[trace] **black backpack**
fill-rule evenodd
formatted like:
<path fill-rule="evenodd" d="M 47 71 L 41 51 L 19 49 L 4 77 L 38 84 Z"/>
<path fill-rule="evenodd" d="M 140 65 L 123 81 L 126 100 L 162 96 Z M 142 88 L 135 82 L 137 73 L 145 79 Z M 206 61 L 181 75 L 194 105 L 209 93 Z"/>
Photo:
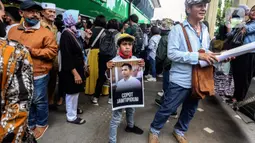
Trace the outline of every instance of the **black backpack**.
<path fill-rule="evenodd" d="M 100 40 L 99 50 L 100 52 L 99 54 L 103 56 L 109 56 L 111 58 L 115 57 L 117 53 L 117 46 L 115 42 L 115 37 L 117 33 L 118 35 L 118 31 L 114 31 L 112 32 L 108 30 L 106 30 L 104 31 L 104 35 Z"/>
<path fill-rule="evenodd" d="M 140 54 L 142 50 L 144 38 L 143 36 L 143 32 L 141 28 L 139 27 L 137 27 L 136 30 L 135 34 L 134 32 L 135 42 L 133 48 L 133 54 L 138 57 L 139 57 Z"/>

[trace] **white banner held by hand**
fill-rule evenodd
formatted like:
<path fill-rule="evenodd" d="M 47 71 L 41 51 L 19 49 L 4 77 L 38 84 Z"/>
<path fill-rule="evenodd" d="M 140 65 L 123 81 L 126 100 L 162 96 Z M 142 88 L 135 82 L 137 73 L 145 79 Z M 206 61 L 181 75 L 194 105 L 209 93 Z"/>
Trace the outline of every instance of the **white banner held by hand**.
<path fill-rule="evenodd" d="M 253 51 L 255 51 L 255 42 L 252 42 L 252 43 L 241 46 L 227 51 L 222 52 L 221 54 L 216 56 L 218 58 L 219 62 L 222 62 L 227 59 L 233 57 L 235 57 L 249 53 Z M 199 63 L 201 67 L 205 67 L 209 65 L 206 61 L 202 60 L 199 60 Z"/>

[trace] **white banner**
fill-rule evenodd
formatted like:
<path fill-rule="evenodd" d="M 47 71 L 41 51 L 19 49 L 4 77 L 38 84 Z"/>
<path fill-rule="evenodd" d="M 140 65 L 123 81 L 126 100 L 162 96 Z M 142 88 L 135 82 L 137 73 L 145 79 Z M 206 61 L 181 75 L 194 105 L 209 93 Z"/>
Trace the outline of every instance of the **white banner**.
<path fill-rule="evenodd" d="M 241 46 L 227 51 L 222 52 L 221 54 L 216 56 L 219 60 L 219 62 L 222 62 L 227 59 L 233 57 L 235 57 L 249 53 L 253 51 L 255 51 L 255 42 L 252 42 L 252 43 Z M 199 63 L 201 67 L 205 67 L 209 65 L 206 61 L 200 60 Z"/>

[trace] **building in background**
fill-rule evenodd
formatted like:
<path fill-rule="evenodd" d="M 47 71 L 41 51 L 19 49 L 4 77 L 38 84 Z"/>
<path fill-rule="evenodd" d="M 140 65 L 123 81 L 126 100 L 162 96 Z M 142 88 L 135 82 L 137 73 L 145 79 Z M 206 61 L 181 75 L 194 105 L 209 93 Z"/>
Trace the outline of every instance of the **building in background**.
<path fill-rule="evenodd" d="M 159 0 L 79 0 L 81 1 L 75 0 L 35 0 L 40 3 L 42 2 L 46 2 L 55 3 L 57 7 L 57 14 L 61 13 L 67 9 L 74 9 L 79 10 L 81 15 L 92 19 L 101 14 L 106 16 L 108 20 L 113 18 L 117 19 L 121 21 L 125 21 L 129 16 L 129 14 L 137 14 L 139 18 L 139 23 L 150 23 L 150 21 L 154 14 L 154 9 L 161 6 Z M 18 1 L 22 1 L 22 0 L 3 0 L 6 6 L 7 5 L 16 5 Z"/>

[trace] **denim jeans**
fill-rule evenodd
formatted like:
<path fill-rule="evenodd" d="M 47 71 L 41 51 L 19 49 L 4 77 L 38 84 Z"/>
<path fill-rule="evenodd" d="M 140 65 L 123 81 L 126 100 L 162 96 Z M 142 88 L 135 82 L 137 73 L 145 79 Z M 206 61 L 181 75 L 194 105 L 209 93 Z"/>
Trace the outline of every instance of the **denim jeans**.
<path fill-rule="evenodd" d="M 169 86 L 170 81 L 169 76 L 170 72 L 169 74 L 169 71 L 165 71 L 164 69 L 163 76 L 163 91 L 166 92 L 167 92 L 167 90 Z"/>
<path fill-rule="evenodd" d="M 34 94 L 32 98 L 32 103 L 30 109 L 28 121 L 30 129 L 31 128 L 33 128 L 37 126 L 40 127 L 44 127 L 47 125 L 48 121 L 48 105 L 47 88 L 49 79 L 49 75 L 46 76 L 37 80 L 34 80 Z"/>
<path fill-rule="evenodd" d="M 163 88 L 164 94 L 166 93 L 170 82 L 169 75 L 169 70 L 165 71 L 164 69 L 163 76 Z M 163 102 L 164 98 L 165 95 L 164 95 L 163 95 L 160 100 Z"/>
<path fill-rule="evenodd" d="M 182 136 L 184 135 L 184 134 L 188 129 L 189 124 L 192 119 L 193 118 L 198 106 L 199 100 L 200 99 L 191 98 L 191 89 L 187 89 L 180 86 L 171 82 L 170 83 L 167 91 L 165 94 L 164 100 L 162 104 L 158 110 L 151 125 L 151 129 L 150 130 L 153 134 L 158 135 L 171 114 L 175 112 L 180 105 L 183 104 L 181 113 L 177 123 L 176 124 L 174 128 L 175 132 Z"/>
<path fill-rule="evenodd" d="M 156 78 L 156 60 L 150 57 L 149 58 L 149 59 L 151 67 L 151 73 L 153 78 Z"/>
<path fill-rule="evenodd" d="M 112 118 L 110 122 L 109 141 L 109 143 L 116 143 L 117 141 L 117 129 L 120 123 L 121 123 L 122 115 L 122 109 L 118 109 L 120 110 L 116 110 L 112 112 Z M 125 109 L 126 111 L 126 116 L 127 126 L 131 128 L 135 127 L 134 126 L 134 116 L 135 108 L 127 108 Z"/>

